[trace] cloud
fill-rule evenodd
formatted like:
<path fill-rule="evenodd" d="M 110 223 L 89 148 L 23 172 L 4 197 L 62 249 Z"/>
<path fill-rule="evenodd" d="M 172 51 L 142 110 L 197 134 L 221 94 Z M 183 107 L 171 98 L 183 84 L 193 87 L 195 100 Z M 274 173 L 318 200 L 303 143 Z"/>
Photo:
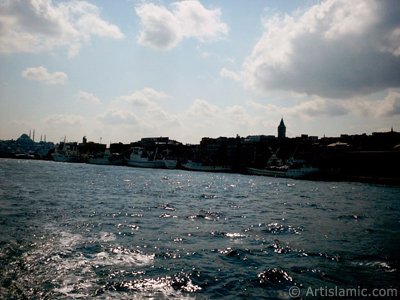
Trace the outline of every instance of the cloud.
<path fill-rule="evenodd" d="M 194 38 L 201 42 L 205 42 L 215 40 L 227 34 L 228 32 L 228 26 L 220 20 L 221 12 L 219 9 L 207 9 L 198 1 L 192 0 L 190 1 L 178 1 L 172 3 L 170 9 L 164 6 L 158 5 L 151 3 L 144 3 L 136 7 L 136 14 L 139 16 L 141 24 L 141 31 L 138 38 L 139 44 L 161 50 L 167 50 L 175 47 L 185 38 Z"/>
<path fill-rule="evenodd" d="M 31 80 L 39 81 L 43 82 L 47 84 L 63 84 L 67 81 L 68 77 L 64 72 L 56 72 L 50 73 L 45 67 L 41 66 L 37 67 L 28 68 L 21 73 L 24 78 Z"/>
<path fill-rule="evenodd" d="M 255 129 L 266 128 L 270 128 L 263 116 L 251 115 L 248 112 L 243 106 L 237 105 L 222 107 L 213 104 L 204 99 L 195 99 L 190 106 L 185 112 L 178 116 L 183 128 L 187 128 L 189 129 L 182 134 L 183 139 L 190 140 L 193 135 L 200 137 L 209 136 L 234 136 L 237 134 L 244 136 L 254 134 Z"/>
<path fill-rule="evenodd" d="M 96 6 L 85 1 L 61 1 L 54 2 L 50 0 L 5 0 L 0 3 L 0 53 L 35 53 L 48 52 L 60 47 L 64 47 L 68 49 L 69 56 L 75 56 L 79 51 L 80 47 L 94 36 L 118 39 L 122 39 L 124 36 L 117 26 L 101 19 L 99 10 Z"/>
<path fill-rule="evenodd" d="M 149 87 L 144 88 L 133 92 L 131 95 L 121 96 L 118 99 L 126 103 L 133 104 L 122 110 L 125 113 L 121 116 L 120 112 L 116 115 L 119 115 L 121 120 L 130 119 L 125 115 L 132 116 L 132 120 L 134 120 L 138 130 L 143 134 L 158 135 L 160 132 L 164 132 L 170 128 L 174 131 L 180 125 L 174 114 L 166 111 L 157 103 L 157 101 L 170 97 L 165 93 Z"/>
<path fill-rule="evenodd" d="M 317 97 L 310 100 L 300 102 L 297 104 L 292 106 L 286 107 L 270 104 L 263 104 L 253 101 L 249 101 L 247 104 L 251 107 L 257 110 L 261 110 L 266 113 L 279 114 L 294 117 L 299 117 L 305 119 L 309 119 L 323 117 L 338 117 L 348 115 L 377 118 L 386 117 L 391 117 L 400 115 L 400 90 L 390 89 L 383 99 L 374 100 L 362 97 L 360 97 L 349 99 L 325 99 Z"/>
<path fill-rule="evenodd" d="M 136 91 L 129 95 L 119 97 L 119 99 L 138 106 L 143 106 L 147 107 L 155 105 L 154 101 L 160 99 L 167 98 L 168 96 L 167 94 L 161 91 L 158 91 L 152 88 L 146 87 L 141 90 Z"/>
<path fill-rule="evenodd" d="M 382 102 L 378 111 L 379 115 L 386 116 L 391 116 L 400 115 L 400 91 L 390 90 L 388 94 Z"/>
<path fill-rule="evenodd" d="M 82 125 L 85 119 L 82 116 L 74 114 L 52 114 L 44 119 L 44 122 L 48 124 L 48 125 L 57 126 L 69 126 Z"/>
<path fill-rule="evenodd" d="M 218 106 L 211 104 L 205 100 L 203 99 L 196 99 L 192 104 L 189 109 L 188 112 L 189 115 L 197 117 L 201 119 L 202 118 L 211 118 L 215 116 L 216 115 L 220 114 L 220 110 Z"/>
<path fill-rule="evenodd" d="M 222 68 L 220 71 L 220 76 L 224 78 L 228 78 L 233 80 L 236 81 L 240 81 L 241 79 L 241 75 L 236 72 L 233 71 L 226 68 Z"/>
<path fill-rule="evenodd" d="M 101 103 L 99 98 L 97 98 L 94 94 L 87 92 L 83 91 L 79 91 L 78 96 L 78 101 L 82 103 L 94 104 L 98 104 Z"/>
<path fill-rule="evenodd" d="M 243 72 L 247 87 L 263 93 L 267 93 L 272 90 L 281 90 L 330 98 L 347 98 L 374 93 L 389 88 L 400 87 L 400 17 L 400 7 L 395 0 L 382 1 L 376 0 L 355 1 L 339 0 L 327 0 L 311 7 L 306 11 L 291 16 L 287 15 L 276 15 L 265 20 L 265 31 L 254 47 L 252 53 L 245 59 Z"/>
<path fill-rule="evenodd" d="M 164 108 L 152 100 L 149 106 L 146 102 L 138 107 L 122 102 L 115 103 L 114 107 L 97 116 L 97 120 L 101 123 L 97 126 L 107 132 L 112 132 L 116 136 L 127 136 L 131 139 L 139 139 L 143 137 L 154 136 L 168 136 L 183 142 L 198 143 L 201 137 L 208 136 L 214 137 L 221 136 L 234 136 L 238 134 L 245 136 L 250 134 L 254 134 L 254 129 L 260 129 L 269 132 L 271 129 L 275 131 L 276 124 L 270 127 L 268 123 L 263 115 L 257 116 L 251 115 L 244 107 L 239 105 L 227 106 L 221 106 L 211 103 L 204 99 L 194 99 L 187 108 L 176 112 Z M 141 99 L 134 96 L 133 100 Z"/>
<path fill-rule="evenodd" d="M 264 104 L 258 103 L 254 101 L 249 101 L 248 105 L 254 109 L 264 111 L 266 114 L 287 116 L 305 119 L 310 119 L 322 117 L 338 117 L 350 114 L 351 113 L 355 113 L 355 111 L 349 107 L 347 101 L 339 101 L 331 99 L 323 99 L 318 97 L 313 99 L 305 101 L 302 101 L 292 106 L 287 107 L 270 104 Z"/>
<path fill-rule="evenodd" d="M 330 100 L 317 98 L 313 100 L 307 101 L 286 109 L 289 114 L 294 115 L 298 115 L 304 117 L 311 117 L 330 116 L 328 117 L 342 116 L 348 114 L 348 111 L 341 103 Z"/>
<path fill-rule="evenodd" d="M 137 122 L 137 118 L 135 114 L 129 111 L 120 109 L 111 109 L 100 115 L 98 117 L 100 120 L 107 124 L 116 125 L 135 125 Z"/>
<path fill-rule="evenodd" d="M 385 117 L 391 117 L 395 116 L 400 115 L 400 90 L 390 89 L 385 97 L 381 99 L 373 101 L 369 101 L 364 99 L 355 99 L 352 101 L 347 101 L 343 104 L 346 109 L 356 114 L 363 116 L 371 116 L 376 118 Z"/>

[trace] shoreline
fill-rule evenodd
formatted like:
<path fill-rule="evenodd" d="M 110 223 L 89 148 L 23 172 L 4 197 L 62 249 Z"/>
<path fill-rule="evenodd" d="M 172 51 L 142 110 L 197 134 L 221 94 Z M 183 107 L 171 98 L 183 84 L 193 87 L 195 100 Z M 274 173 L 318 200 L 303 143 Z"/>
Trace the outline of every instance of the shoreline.
<path fill-rule="evenodd" d="M 396 186 L 400 186 L 400 178 L 379 176 L 355 175 L 343 175 L 336 173 L 330 173 L 325 170 L 321 170 L 321 175 L 314 175 L 303 178 L 298 178 L 293 180 L 310 180 L 328 182 L 332 181 L 341 182 L 353 182 L 373 184 L 384 185 Z M 171 170 L 180 170 L 192 172 L 216 173 L 237 174 L 252 176 L 257 176 L 271 178 L 279 178 L 275 176 L 257 175 L 250 174 L 244 171 L 234 171 L 232 170 L 224 172 L 218 171 L 203 171 L 189 170 L 179 167 Z M 13 156 L 6 157 L 2 156 L 0 159 L 26 160 L 43 161 L 48 161 L 56 163 L 59 163 L 50 158 L 23 157 L 11 157 Z M 114 165 L 111 164 L 102 166 L 120 166 L 132 168 L 137 168 L 141 169 L 143 168 L 124 165 Z M 67 163 L 80 164 L 97 165 L 84 162 L 64 162 Z M 152 169 L 158 169 L 156 168 L 149 168 Z"/>

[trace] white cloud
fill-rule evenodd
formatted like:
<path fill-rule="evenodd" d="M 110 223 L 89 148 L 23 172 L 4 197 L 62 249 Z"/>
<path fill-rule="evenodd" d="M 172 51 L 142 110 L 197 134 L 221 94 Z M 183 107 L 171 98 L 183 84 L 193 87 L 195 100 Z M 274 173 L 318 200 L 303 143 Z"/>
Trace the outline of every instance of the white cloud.
<path fill-rule="evenodd" d="M 111 109 L 100 115 L 98 117 L 100 120 L 107 124 L 116 125 L 129 125 L 127 126 L 135 125 L 137 122 L 137 118 L 135 114 L 129 111 L 120 109 Z"/>
<path fill-rule="evenodd" d="M 302 102 L 299 104 L 292 107 L 286 109 L 287 113 L 291 115 L 299 116 L 309 118 L 313 117 L 328 116 L 330 117 L 346 115 L 348 111 L 341 103 L 329 100 L 318 98 L 308 101 Z"/>
<path fill-rule="evenodd" d="M 51 0 L 5 0 L 0 3 L 0 53 L 33 53 L 48 52 L 61 47 L 67 47 L 70 56 L 76 55 L 82 45 L 90 40 L 92 36 L 120 39 L 124 37 L 118 27 L 100 18 L 100 10 L 96 6 L 85 1 L 60 1 L 54 2 Z"/>
<path fill-rule="evenodd" d="M 21 73 L 24 78 L 31 80 L 40 81 L 49 84 L 63 84 L 67 81 L 68 77 L 64 72 L 56 72 L 50 73 L 45 67 L 41 66 L 37 67 L 28 68 Z"/>
<path fill-rule="evenodd" d="M 378 111 L 379 115 L 384 116 L 391 116 L 400 115 L 400 91 L 398 90 L 390 90 L 388 94 L 382 102 Z"/>
<path fill-rule="evenodd" d="M 221 136 L 234 136 L 237 134 L 244 136 L 254 133 L 254 130 L 261 132 L 270 132 L 271 127 L 274 131 L 276 126 L 270 127 L 263 116 L 255 116 L 250 114 L 244 107 L 239 105 L 227 106 L 225 107 L 213 104 L 204 99 L 194 99 L 186 109 L 177 113 L 163 108 L 157 103 L 152 100 L 150 106 L 145 100 L 143 105 L 135 106 L 127 105 L 123 102 L 115 103 L 113 108 L 105 112 L 97 117 L 101 124 L 98 128 L 104 128 L 105 131 L 110 132 L 114 130 L 115 134 L 128 137 L 133 140 L 149 136 L 168 136 L 183 142 L 198 143 L 201 137 L 208 136 L 214 137 Z M 143 98 L 132 97 L 137 104 L 136 99 L 143 99 Z"/>
<path fill-rule="evenodd" d="M 323 117 L 338 117 L 348 115 L 374 118 L 389 117 L 400 115 L 400 90 L 396 90 L 390 89 L 387 94 L 383 99 L 369 99 L 364 97 L 360 97 L 349 99 L 325 99 L 318 97 L 306 101 L 302 101 L 292 106 L 286 107 L 270 104 L 263 104 L 253 101 L 249 101 L 248 105 L 253 108 L 264 111 L 265 113 L 278 114 L 293 117 L 297 117 L 305 119 L 309 119 Z"/>
<path fill-rule="evenodd" d="M 173 3 L 175 15 L 183 29 L 183 36 L 188 38 L 193 37 L 203 42 L 210 40 L 215 40 L 228 33 L 228 26 L 220 20 L 221 12 L 219 9 L 207 9 L 198 1 L 191 0 L 193 1 L 181 1 Z"/>
<path fill-rule="evenodd" d="M 112 139 L 119 135 L 125 137 L 130 137 L 131 141 L 149 136 L 159 136 L 164 135 L 177 138 L 177 136 L 182 128 L 178 118 L 173 114 L 164 110 L 160 107 L 156 105 L 148 106 L 142 113 L 135 113 L 132 107 L 128 108 L 113 108 L 98 116 L 97 118 L 102 124 L 104 129 L 107 133 L 114 132 Z"/>
<path fill-rule="evenodd" d="M 276 15 L 265 20 L 265 31 L 255 46 L 251 54 L 244 62 L 244 76 L 247 86 L 255 90 L 267 93 L 272 90 L 279 90 L 290 91 L 331 98 L 346 98 L 374 93 L 389 88 L 400 87 L 400 8 L 397 1 L 391 0 L 386 1 L 372 0 L 358 1 L 336 0 L 326 0 L 302 13 L 292 16 L 284 16 Z"/>
<path fill-rule="evenodd" d="M 79 91 L 78 96 L 78 101 L 82 103 L 95 104 L 97 104 L 101 103 L 100 99 L 93 94 L 88 92 L 83 91 Z"/>
<path fill-rule="evenodd" d="M 105 37 L 117 39 L 122 39 L 124 36 L 116 25 L 113 25 L 103 20 L 99 17 L 96 8 L 93 13 L 84 13 L 79 19 L 76 23 L 76 26 L 86 38 L 90 38 L 91 35 L 102 37 Z"/>
<path fill-rule="evenodd" d="M 220 71 L 220 76 L 224 78 L 228 78 L 236 81 L 240 81 L 241 79 L 241 75 L 236 72 L 233 71 L 226 68 L 222 68 Z"/>
<path fill-rule="evenodd" d="M 373 101 L 369 101 L 365 99 L 355 99 L 352 101 L 347 101 L 343 104 L 346 109 L 356 114 L 363 116 L 371 116 L 376 118 L 385 117 L 391 117 L 395 116 L 400 115 L 400 90 L 390 89 L 385 97 L 381 99 Z"/>
<path fill-rule="evenodd" d="M 170 130 L 174 131 L 180 124 L 173 113 L 165 111 L 156 101 L 170 97 L 165 93 L 149 87 L 144 88 L 133 92 L 131 95 L 121 96 L 118 99 L 126 103 L 133 104 L 133 105 L 126 107 L 123 111 L 121 108 L 107 118 L 119 119 L 121 123 L 126 121 L 130 122 L 134 120 L 136 128 L 135 131 L 144 135 L 156 135 L 163 134 L 163 132 Z"/>
<path fill-rule="evenodd" d="M 158 49 L 166 50 L 174 47 L 181 41 L 182 37 L 181 31 L 178 20 L 176 18 L 167 8 L 149 3 L 150 4 L 143 4 L 136 8 L 136 14 L 141 18 L 142 30 L 138 39 L 139 44 L 153 48 Z"/>
<path fill-rule="evenodd" d="M 258 110 L 264 111 L 264 113 L 274 115 L 280 115 L 299 118 L 305 119 L 309 120 L 310 119 L 322 117 L 338 117 L 346 115 L 356 111 L 349 108 L 347 101 L 337 101 L 330 99 L 323 99 L 318 97 L 313 99 L 305 101 L 302 101 L 292 106 L 285 107 L 272 104 L 264 104 L 258 103 L 254 101 L 249 101 L 248 104 L 249 106 Z"/>
<path fill-rule="evenodd" d="M 185 38 L 194 38 L 202 42 L 218 39 L 228 33 L 228 26 L 220 20 L 221 12 L 219 9 L 207 9 L 198 1 L 192 0 L 190 1 L 182 1 L 172 2 L 170 10 L 164 6 L 148 3 L 144 3 L 136 7 L 136 13 L 139 17 L 141 22 L 141 31 L 138 40 L 139 44 L 153 48 L 163 50 L 167 50 L 175 47 Z"/>
<path fill-rule="evenodd" d="M 82 116 L 74 114 L 52 114 L 44 119 L 44 122 L 48 124 L 48 125 L 57 126 L 71 126 L 82 125 L 85 119 Z"/>
<path fill-rule="evenodd" d="M 188 140 L 193 135 L 198 137 L 211 136 L 234 136 L 237 134 L 244 136 L 254 134 L 254 130 L 260 130 L 265 132 L 269 132 L 270 128 L 264 117 L 249 114 L 247 110 L 243 106 L 237 105 L 222 107 L 212 104 L 203 99 L 195 99 L 187 110 L 187 111 L 178 116 L 183 128 L 181 135 L 184 140 Z"/>
<path fill-rule="evenodd" d="M 202 118 L 211 118 L 215 116 L 216 115 L 220 114 L 220 110 L 218 106 L 208 103 L 206 100 L 202 99 L 196 99 L 192 104 L 189 109 L 188 112 L 189 115 L 197 117 L 201 119 Z"/>
<path fill-rule="evenodd" d="M 141 90 L 136 91 L 129 95 L 119 97 L 119 99 L 138 106 L 150 106 L 155 105 L 155 100 L 163 99 L 168 97 L 168 95 L 162 91 L 158 91 L 152 88 L 146 87 Z"/>

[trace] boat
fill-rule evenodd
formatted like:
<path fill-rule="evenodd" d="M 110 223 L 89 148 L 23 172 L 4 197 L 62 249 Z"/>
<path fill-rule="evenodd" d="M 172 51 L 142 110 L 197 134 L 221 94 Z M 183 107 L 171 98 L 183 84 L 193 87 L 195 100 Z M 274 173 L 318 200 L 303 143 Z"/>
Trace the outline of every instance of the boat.
<path fill-rule="evenodd" d="M 67 143 L 64 141 L 65 142 L 61 142 L 55 147 L 55 151 L 52 155 L 53 160 L 57 162 L 81 162 L 81 159 L 76 142 L 71 143 Z"/>
<path fill-rule="evenodd" d="M 36 159 L 35 155 L 31 153 L 27 152 L 29 153 L 18 153 L 14 154 L 14 157 L 20 159 Z"/>
<path fill-rule="evenodd" d="M 167 159 L 161 155 L 158 155 L 158 147 L 155 152 L 148 152 L 142 147 L 133 147 L 132 152 L 129 159 L 127 163 L 129 166 L 145 168 L 165 168 L 172 169 L 176 168 L 177 164 L 177 159 Z"/>
<path fill-rule="evenodd" d="M 177 158 L 173 153 L 172 151 L 167 148 L 163 152 L 162 150 L 162 155 L 165 166 L 168 169 L 173 169 L 177 168 L 178 163 L 178 159 Z"/>
<path fill-rule="evenodd" d="M 182 168 L 186 170 L 195 171 L 215 172 L 227 172 L 231 171 L 231 167 L 230 166 L 210 165 L 205 165 L 201 162 L 195 162 L 190 160 L 185 163 L 182 163 Z"/>
<path fill-rule="evenodd" d="M 263 169 L 253 168 L 247 168 L 247 172 L 250 174 L 255 175 L 260 175 L 274 177 L 280 177 L 298 179 L 307 177 L 312 175 L 318 172 L 319 170 L 320 169 L 314 167 L 308 166 L 301 167 L 299 168 L 293 168 L 293 167 L 289 165 L 279 167 L 275 168 L 271 167 L 267 167 Z"/>
<path fill-rule="evenodd" d="M 279 150 L 273 153 L 269 159 L 265 168 L 247 168 L 247 173 L 254 175 L 260 175 L 274 177 L 278 177 L 298 179 L 308 177 L 319 172 L 319 168 L 314 167 L 305 161 L 292 158 L 285 163 L 276 155 Z"/>
<path fill-rule="evenodd" d="M 108 165 L 122 165 L 124 162 L 123 158 L 119 157 L 121 156 L 117 154 L 112 154 L 109 149 L 106 149 L 104 153 L 102 153 L 95 155 L 90 155 L 87 161 L 88 164 Z"/>
<path fill-rule="evenodd" d="M 169 169 L 174 169 L 176 168 L 178 163 L 176 159 L 166 159 L 166 158 L 163 160 L 166 168 Z"/>

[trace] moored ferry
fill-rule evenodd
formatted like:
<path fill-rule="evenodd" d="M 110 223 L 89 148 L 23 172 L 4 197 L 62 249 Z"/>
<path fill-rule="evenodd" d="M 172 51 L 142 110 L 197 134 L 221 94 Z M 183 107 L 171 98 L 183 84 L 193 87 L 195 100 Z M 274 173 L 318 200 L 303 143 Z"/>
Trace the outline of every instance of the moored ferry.
<path fill-rule="evenodd" d="M 254 175 L 259 175 L 275 177 L 293 178 L 298 179 L 307 177 L 317 173 L 319 170 L 319 168 L 314 167 L 308 163 L 304 160 L 294 159 L 293 157 L 286 161 L 286 163 L 280 158 L 276 155 L 279 149 L 271 155 L 267 162 L 267 166 L 264 168 L 247 168 L 247 173 Z"/>
<path fill-rule="evenodd" d="M 182 163 L 182 168 L 186 170 L 196 171 L 213 172 L 227 172 L 231 171 L 231 167 L 230 166 L 212 165 L 205 165 L 201 162 L 194 162 L 189 160 L 185 163 Z"/>
<path fill-rule="evenodd" d="M 320 169 L 310 166 L 295 167 L 288 165 L 278 167 L 267 167 L 263 169 L 253 168 L 247 168 L 247 173 L 254 175 L 259 175 L 275 177 L 281 177 L 298 179 L 307 177 L 317 173 Z"/>
<path fill-rule="evenodd" d="M 109 149 L 106 149 L 104 153 L 99 154 L 95 155 L 90 155 L 87 161 L 87 163 L 91 164 L 106 165 L 122 165 L 124 164 L 124 160 L 120 155 L 116 154 L 112 154 Z"/>
<path fill-rule="evenodd" d="M 127 163 L 129 166 L 147 168 L 165 168 L 172 169 L 176 168 L 177 164 L 177 159 L 166 159 L 158 153 L 158 149 L 156 149 L 154 153 L 150 151 L 151 152 L 146 152 L 143 147 L 133 147 L 132 152 Z"/>
<path fill-rule="evenodd" d="M 55 151 L 52 155 L 53 160 L 57 162 L 81 162 L 81 158 L 78 150 L 78 146 L 76 142 L 67 143 L 64 141 L 65 142 L 61 142 L 55 147 Z"/>

